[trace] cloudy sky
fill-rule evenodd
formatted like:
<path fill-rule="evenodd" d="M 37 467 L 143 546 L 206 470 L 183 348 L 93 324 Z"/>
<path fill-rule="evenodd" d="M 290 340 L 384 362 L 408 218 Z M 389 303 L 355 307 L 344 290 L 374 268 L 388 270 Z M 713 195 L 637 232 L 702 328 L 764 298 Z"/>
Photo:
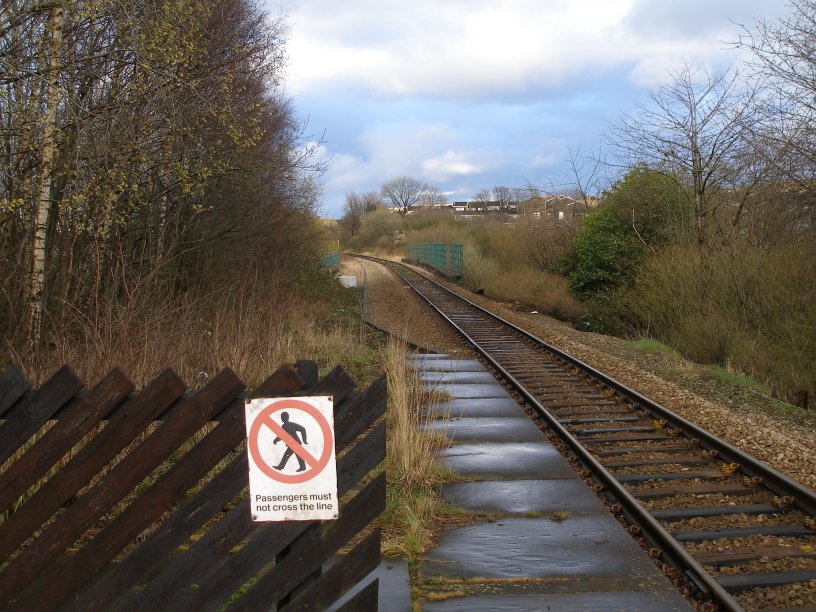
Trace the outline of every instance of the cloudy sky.
<path fill-rule="evenodd" d="M 429 182 L 447 194 L 450 200 L 467 200 L 480 190 L 495 186 L 522 187 L 530 183 L 545 189 L 566 187 L 573 179 L 569 155 L 597 151 L 607 126 L 629 110 L 684 61 L 703 62 L 713 69 L 734 64 L 741 56 L 728 45 L 741 33 L 740 23 L 749 26 L 759 19 L 773 20 L 786 9 L 784 0 L 345 0 L 265 0 L 271 15 L 285 15 L 289 27 L 286 89 L 301 117 L 308 120 L 308 134 L 322 140 L 318 153 L 328 169 L 324 177 L 323 217 L 341 217 L 346 193 L 376 190 L 388 179 L 404 174 Z"/>

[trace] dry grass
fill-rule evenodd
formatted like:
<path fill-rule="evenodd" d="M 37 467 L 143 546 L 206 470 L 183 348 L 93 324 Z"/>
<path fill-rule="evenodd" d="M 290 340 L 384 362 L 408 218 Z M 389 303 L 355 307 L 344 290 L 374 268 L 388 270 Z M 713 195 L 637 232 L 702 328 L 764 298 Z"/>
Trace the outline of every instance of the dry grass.
<path fill-rule="evenodd" d="M 687 357 L 704 364 L 720 364 L 730 371 L 751 376 L 781 399 L 791 399 L 799 389 L 816 392 L 816 329 L 816 275 L 812 264 L 816 251 L 813 245 L 803 244 L 762 249 L 741 245 L 703 251 L 695 247 L 669 247 L 650 258 L 641 268 L 630 291 L 623 297 L 621 309 L 634 315 L 636 330 L 663 340 Z"/>
<path fill-rule="evenodd" d="M 536 310 L 562 320 L 574 320 L 582 311 L 580 304 L 569 292 L 567 280 L 563 277 L 551 273 L 521 266 L 491 274 L 485 274 L 481 285 L 485 290 L 485 294 L 498 300 L 518 303 L 527 308 Z"/>
<path fill-rule="evenodd" d="M 410 561 L 432 544 L 435 531 L 434 520 L 438 517 L 441 504 L 438 493 L 438 486 L 448 475 L 436 459 L 436 452 L 445 443 L 439 437 L 422 430 L 423 422 L 430 420 L 429 411 L 423 410 L 423 404 L 430 398 L 407 360 L 407 346 L 393 338 L 384 352 L 384 363 L 388 378 L 388 445 L 386 461 L 386 471 L 388 479 L 388 507 L 383 518 L 384 536 L 383 550 L 385 554 L 405 557 Z"/>
<path fill-rule="evenodd" d="M 543 268 L 556 259 L 566 249 L 569 234 L 562 228 L 521 221 L 511 227 L 487 218 L 464 223 L 449 219 L 438 219 L 406 232 L 405 243 L 462 243 L 464 253 L 464 276 L 461 284 L 471 289 L 483 288 L 486 295 L 498 300 L 518 303 L 527 308 L 565 320 L 574 320 L 583 312 L 580 304 L 570 293 L 567 281 L 562 277 L 547 271 Z M 421 223 L 421 220 L 410 220 L 410 223 Z"/>
<path fill-rule="evenodd" d="M 190 386 L 199 387 L 225 367 L 231 368 L 250 387 L 257 385 L 283 363 L 292 363 L 300 358 L 317 360 L 322 372 L 338 364 L 349 364 L 352 376 L 364 369 L 365 377 L 358 384 L 369 383 L 372 376 L 366 367 L 373 358 L 360 322 L 356 291 L 343 289 L 328 275 L 317 275 L 308 295 L 299 295 L 286 288 L 242 281 L 203 296 L 187 295 L 170 296 L 160 292 L 133 295 L 125 302 L 103 302 L 93 314 L 74 307 L 63 321 L 49 323 L 48 344 L 36 354 L 31 354 L 9 339 L 4 340 L 6 354 L 1 361 L 17 363 L 37 385 L 66 362 L 88 383 L 99 380 L 114 367 L 119 367 L 140 389 L 166 368 L 171 368 Z"/>

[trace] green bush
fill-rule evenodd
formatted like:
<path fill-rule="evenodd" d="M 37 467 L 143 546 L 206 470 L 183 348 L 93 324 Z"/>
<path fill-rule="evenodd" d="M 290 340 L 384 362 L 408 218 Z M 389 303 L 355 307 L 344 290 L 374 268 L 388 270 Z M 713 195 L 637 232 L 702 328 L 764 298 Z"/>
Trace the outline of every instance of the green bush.
<path fill-rule="evenodd" d="M 558 267 L 559 272 L 566 273 L 572 293 L 581 300 L 598 299 L 602 302 L 608 301 L 618 288 L 628 283 L 649 251 L 665 243 L 682 230 L 688 207 L 684 194 L 672 178 L 642 166 L 638 166 L 604 193 L 601 205 L 586 214 L 579 233 L 573 242 L 572 247 Z"/>
<path fill-rule="evenodd" d="M 568 255 L 567 274 L 570 289 L 577 298 L 584 300 L 615 290 L 630 277 L 644 253 L 644 247 L 629 230 L 616 209 L 605 204 L 587 213 L 580 232 L 573 243 L 571 251 Z"/>

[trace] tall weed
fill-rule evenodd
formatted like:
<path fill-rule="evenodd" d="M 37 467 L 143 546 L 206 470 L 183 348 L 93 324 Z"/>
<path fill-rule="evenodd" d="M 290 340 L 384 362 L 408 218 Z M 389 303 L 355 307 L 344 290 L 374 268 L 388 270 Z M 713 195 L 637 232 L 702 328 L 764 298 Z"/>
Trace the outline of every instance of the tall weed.
<path fill-rule="evenodd" d="M 496 299 L 520 303 L 523 307 L 531 308 L 563 320 L 575 320 L 582 311 L 580 304 L 570 293 L 566 279 L 560 276 L 523 265 L 519 265 L 514 268 L 502 271 L 486 277 L 483 283 L 485 294 Z"/>
<path fill-rule="evenodd" d="M 433 533 L 433 524 L 440 502 L 436 488 L 445 474 L 436 457 L 436 453 L 444 442 L 439 437 L 427 431 L 422 426 L 433 418 L 423 407 L 430 399 L 407 359 L 406 344 L 392 338 L 384 352 L 384 363 L 388 378 L 388 450 L 386 458 L 386 471 L 388 480 L 387 509 L 383 518 L 385 529 L 384 550 L 389 554 L 399 554 L 412 558 L 430 545 Z"/>

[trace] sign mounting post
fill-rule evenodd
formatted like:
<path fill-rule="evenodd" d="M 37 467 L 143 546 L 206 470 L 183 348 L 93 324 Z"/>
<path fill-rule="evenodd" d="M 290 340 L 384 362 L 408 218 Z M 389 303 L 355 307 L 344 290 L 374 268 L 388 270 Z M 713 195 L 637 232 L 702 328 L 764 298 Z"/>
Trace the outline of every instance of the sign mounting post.
<path fill-rule="evenodd" d="M 338 514 L 336 458 L 334 444 L 333 397 L 316 396 L 291 398 L 259 398 L 246 401 L 245 407 L 249 466 L 249 490 L 252 519 L 256 521 L 317 520 L 336 519 Z"/>

